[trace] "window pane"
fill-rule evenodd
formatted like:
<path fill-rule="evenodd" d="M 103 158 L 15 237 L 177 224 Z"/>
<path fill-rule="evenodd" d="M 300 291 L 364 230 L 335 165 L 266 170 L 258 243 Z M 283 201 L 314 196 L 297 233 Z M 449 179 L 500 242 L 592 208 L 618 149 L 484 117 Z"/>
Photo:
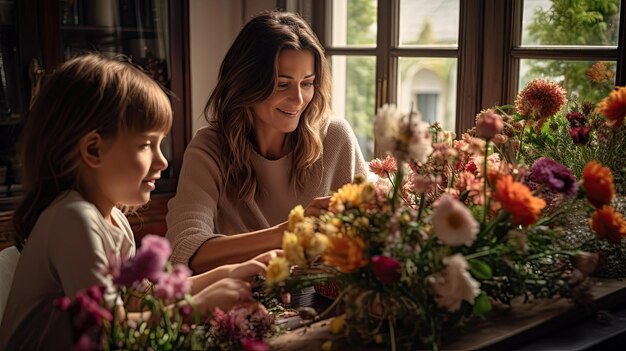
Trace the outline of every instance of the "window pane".
<path fill-rule="evenodd" d="M 408 58 L 400 57 L 399 62 L 399 77 L 397 90 L 398 94 L 397 99 L 399 109 L 407 112 L 412 108 L 420 112 L 423 120 L 429 123 L 439 122 L 445 130 L 455 131 L 457 77 L 457 59 L 451 58 Z"/>
<path fill-rule="evenodd" d="M 520 80 L 518 88 L 523 89 L 529 81 L 536 78 L 542 78 L 554 81 L 560 84 L 567 90 L 568 99 L 578 101 L 590 101 L 596 103 L 606 96 L 612 89 L 615 83 L 615 76 L 616 62 L 574 61 L 535 59 L 522 59 L 520 62 Z"/>
<path fill-rule="evenodd" d="M 377 26 L 376 22 L 377 16 L 377 0 L 335 0 L 331 2 L 332 6 L 331 18 L 332 27 L 331 46 L 376 46 Z"/>
<path fill-rule="evenodd" d="M 618 37 L 619 23 L 620 0 L 524 0 L 523 15 L 523 22 L 522 45 L 583 45 L 616 46 Z"/>
<path fill-rule="evenodd" d="M 346 118 L 353 128 L 364 156 L 366 160 L 370 160 L 373 156 L 374 145 L 373 136 L 373 122 L 375 110 L 375 69 L 376 61 L 374 56 L 346 56 L 332 55 L 331 60 L 332 74 L 333 78 L 332 109 L 337 116 Z"/>
<path fill-rule="evenodd" d="M 450 45 L 456 46 L 458 43 L 459 19 L 459 0 L 400 0 L 400 46 L 407 46 Z"/>

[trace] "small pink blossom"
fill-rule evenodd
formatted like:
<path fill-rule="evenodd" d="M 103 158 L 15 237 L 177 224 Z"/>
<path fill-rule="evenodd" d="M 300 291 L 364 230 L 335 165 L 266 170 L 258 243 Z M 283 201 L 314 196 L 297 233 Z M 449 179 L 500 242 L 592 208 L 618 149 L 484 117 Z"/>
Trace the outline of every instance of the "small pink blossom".
<path fill-rule="evenodd" d="M 175 299 L 182 299 L 187 292 L 189 292 L 191 283 L 188 279 L 191 275 L 191 270 L 187 267 L 181 264 L 177 264 L 173 269 L 171 273 L 162 272 L 158 278 L 154 290 L 155 297 L 166 300 Z"/>
<path fill-rule="evenodd" d="M 369 167 L 370 171 L 374 173 L 379 177 L 384 178 L 388 177 L 389 173 L 393 173 L 397 172 L 397 164 L 395 159 L 391 155 L 387 155 L 384 160 L 383 160 L 377 158 L 370 161 Z"/>
<path fill-rule="evenodd" d="M 146 278 L 155 283 L 162 273 L 171 253 L 171 248 L 168 240 L 162 237 L 154 235 L 148 235 L 143 238 L 141 246 L 134 257 L 122 263 L 120 270 L 120 275 L 113 280 L 117 285 L 130 286 Z"/>
<path fill-rule="evenodd" d="M 496 113 L 493 110 L 489 109 L 482 112 L 477 116 L 476 125 L 476 130 L 477 136 L 481 137 L 487 140 L 491 140 L 495 136 L 501 132 L 504 126 L 501 116 Z"/>

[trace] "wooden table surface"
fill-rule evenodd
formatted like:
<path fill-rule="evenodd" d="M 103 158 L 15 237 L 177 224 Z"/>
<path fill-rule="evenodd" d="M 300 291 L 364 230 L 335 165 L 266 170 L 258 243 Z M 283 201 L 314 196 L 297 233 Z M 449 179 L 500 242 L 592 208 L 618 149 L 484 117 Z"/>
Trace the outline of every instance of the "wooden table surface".
<path fill-rule="evenodd" d="M 514 303 L 511 308 L 505 306 L 495 307 L 486 320 L 475 319 L 467 330 L 454 339 L 444 341 L 443 350 L 474 350 L 478 349 L 487 350 L 507 350 L 520 347 L 531 341 L 545 336 L 589 318 L 599 310 L 610 310 L 626 307 L 626 281 L 612 279 L 597 279 L 594 284 L 591 291 L 595 301 L 594 305 L 586 308 L 574 305 L 569 301 L 565 299 L 537 300 L 528 304 Z M 340 336 L 332 335 L 328 330 L 329 319 L 316 323 L 306 328 L 298 328 L 271 340 L 270 345 L 271 350 L 296 350 L 300 351 L 315 350 L 320 350 L 322 344 L 328 340 L 333 340 L 335 350 L 355 349 Z M 325 300 L 328 305 L 330 300 L 305 293 L 296 298 L 304 299 L 309 298 L 309 303 L 319 304 Z M 308 302 L 296 300 L 295 303 Z"/>

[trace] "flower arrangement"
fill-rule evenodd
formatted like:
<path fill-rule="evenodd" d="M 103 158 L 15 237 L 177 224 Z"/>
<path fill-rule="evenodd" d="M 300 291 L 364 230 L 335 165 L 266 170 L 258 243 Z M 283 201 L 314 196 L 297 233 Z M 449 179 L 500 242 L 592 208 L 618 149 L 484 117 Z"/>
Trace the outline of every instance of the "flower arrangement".
<path fill-rule="evenodd" d="M 104 274 L 111 275 L 113 287 L 95 286 L 78 292 L 72 301 L 66 296 L 54 302 L 56 306 L 70 315 L 75 337 L 74 350 L 143 350 L 147 349 L 160 350 L 268 350 L 263 338 L 269 331 L 273 320 L 263 306 L 255 302 L 242 303 L 229 311 L 223 311 L 217 308 L 207 320 L 202 319 L 190 293 L 190 270 L 184 265 L 171 266 L 168 262 L 171 251 L 169 243 L 165 238 L 148 234 L 143 238 L 141 246 L 134 257 L 121 263 L 111 259 L 113 263 Z"/>
<path fill-rule="evenodd" d="M 335 281 L 339 286 L 340 294 L 333 305 L 343 303 L 346 315 L 332 329 L 339 331 L 341 325 L 346 336 L 361 343 L 386 342 L 394 349 L 400 344 L 411 345 L 417 342 L 437 348 L 444 336 L 475 316 L 482 317 L 489 312 L 493 303 L 511 304 L 513 299 L 521 296 L 526 301 L 557 296 L 583 301 L 588 299 L 588 275 L 592 272 L 598 256 L 575 249 L 563 250 L 556 243 L 559 232 L 554 223 L 567 200 L 583 196 L 585 188 L 591 201 L 607 202 L 606 194 L 591 188 L 601 184 L 587 179 L 603 177 L 604 169 L 590 164 L 582 184 L 567 167 L 552 159 L 539 159 L 530 168 L 513 162 L 520 147 L 511 140 L 501 140 L 515 122 L 492 109 L 480 112 L 472 135 L 464 134 L 461 140 L 435 126 L 428 127 L 416 113 L 402 114 L 390 105 L 380 110 L 375 123 L 376 140 L 390 153 L 386 158 L 373 160 L 369 169 L 379 177 L 375 183 L 359 178 L 341 188 L 331 197 L 328 211 L 319 217 L 305 217 L 301 206 L 294 208 L 289 215 L 289 227 L 283 238 L 284 257 L 271 261 L 266 283 L 268 291 L 278 293 L 323 281 Z M 560 89 L 543 99 L 540 91 L 554 86 L 542 83 L 519 99 L 519 105 L 534 115 L 533 123 L 542 124 L 559 108 L 535 105 L 547 103 L 562 105 L 566 101 Z M 316 269 L 316 273 L 308 275 L 289 275 L 293 266 Z M 602 211 L 592 215 L 592 226 L 601 219 L 614 214 Z M 607 236 L 623 234 L 614 228 L 605 228 Z M 619 219 L 615 219 L 616 228 L 624 228 Z M 512 157 L 508 158 L 504 144 L 509 148 Z"/>

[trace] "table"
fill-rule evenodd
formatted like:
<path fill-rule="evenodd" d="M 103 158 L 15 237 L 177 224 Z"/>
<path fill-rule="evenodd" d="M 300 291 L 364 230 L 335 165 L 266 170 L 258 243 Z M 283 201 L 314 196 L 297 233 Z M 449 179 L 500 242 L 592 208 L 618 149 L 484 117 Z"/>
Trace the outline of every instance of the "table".
<path fill-rule="evenodd" d="M 594 306 L 588 307 L 576 306 L 564 299 L 537 300 L 529 304 L 514 303 L 512 308 L 501 306 L 490 313 L 487 320 L 478 320 L 472 323 L 470 328 L 455 339 L 445 341 L 441 349 L 460 350 L 508 350 L 512 349 L 533 350 L 555 349 L 564 350 L 586 349 L 593 346 L 617 344 L 618 340 L 626 340 L 626 281 L 611 279 L 597 279 L 594 284 L 591 291 L 595 301 Z M 354 349 L 339 336 L 330 334 L 328 330 L 328 319 L 316 323 L 307 328 L 295 329 L 270 341 L 270 349 L 275 350 L 320 350 L 321 345 L 328 340 L 333 340 L 336 350 Z M 293 300 L 296 303 L 302 302 L 319 304 L 326 299 L 305 293 Z M 597 319 L 598 311 L 602 311 Z"/>

